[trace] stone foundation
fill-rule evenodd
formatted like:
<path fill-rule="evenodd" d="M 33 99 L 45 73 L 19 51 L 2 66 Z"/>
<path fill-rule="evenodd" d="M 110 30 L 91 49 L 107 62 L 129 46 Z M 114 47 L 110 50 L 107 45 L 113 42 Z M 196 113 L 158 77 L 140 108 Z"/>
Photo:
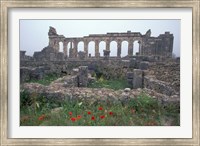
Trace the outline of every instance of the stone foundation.
<path fill-rule="evenodd" d="M 175 90 L 172 88 L 170 84 L 165 82 L 154 79 L 150 77 L 144 77 L 144 86 L 145 88 L 153 90 L 159 93 L 161 93 L 166 95 L 171 96 L 176 94 Z"/>

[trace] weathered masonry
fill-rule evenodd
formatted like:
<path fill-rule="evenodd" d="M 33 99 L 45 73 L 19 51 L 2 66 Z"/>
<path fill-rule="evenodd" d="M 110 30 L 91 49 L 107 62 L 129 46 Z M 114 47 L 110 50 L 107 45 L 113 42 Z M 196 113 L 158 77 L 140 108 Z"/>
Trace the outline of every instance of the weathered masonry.
<path fill-rule="evenodd" d="M 48 34 L 49 38 L 49 46 L 47 47 L 53 48 L 53 52 L 58 53 L 60 49 L 59 44 L 61 41 L 63 44 L 63 49 L 64 57 L 67 58 L 75 58 L 80 57 L 81 53 L 81 52 L 78 52 L 78 44 L 82 42 L 83 44 L 84 42 L 84 50 L 82 53 L 85 54 L 84 58 L 87 58 L 91 56 L 91 54 L 88 54 L 88 46 L 90 42 L 94 42 L 95 44 L 94 53 L 95 51 L 95 58 L 101 57 L 100 56 L 99 47 L 99 43 L 103 41 L 104 42 L 106 43 L 106 49 L 103 51 L 107 51 L 109 55 L 111 50 L 110 47 L 110 43 L 114 41 L 115 42 L 117 43 L 117 55 L 116 57 L 120 58 L 121 56 L 121 52 L 123 51 L 122 44 L 123 40 L 128 42 L 128 53 L 127 51 L 128 56 L 133 56 L 134 44 L 136 40 L 139 44 L 139 51 L 136 55 L 153 56 L 157 56 L 170 57 L 172 56 L 173 46 L 173 38 L 174 40 L 173 34 L 170 34 L 170 32 L 165 32 L 165 34 L 161 34 L 157 37 L 152 37 L 151 34 L 151 30 L 149 30 L 143 35 L 139 32 L 134 32 L 128 31 L 125 33 L 116 33 L 98 34 L 94 34 L 87 36 L 75 38 L 69 38 L 62 35 L 57 34 L 56 29 L 50 26 Z"/>

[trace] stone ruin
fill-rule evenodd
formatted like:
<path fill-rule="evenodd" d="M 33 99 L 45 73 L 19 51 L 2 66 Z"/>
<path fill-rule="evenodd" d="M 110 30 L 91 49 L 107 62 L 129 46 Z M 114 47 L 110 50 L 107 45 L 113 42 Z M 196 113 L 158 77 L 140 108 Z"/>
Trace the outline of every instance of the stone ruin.
<path fill-rule="evenodd" d="M 141 33 L 128 31 L 125 33 L 117 33 L 97 34 L 76 38 L 70 38 L 57 34 L 56 29 L 50 26 L 48 33 L 49 39 L 49 45 L 39 52 L 34 53 L 33 57 L 27 56 L 25 55 L 25 51 L 20 51 L 20 81 L 24 88 L 30 90 L 39 90 L 36 92 L 46 93 L 45 96 L 50 96 L 51 91 L 55 96 L 55 90 L 59 89 L 59 96 L 64 98 L 67 96 L 81 98 L 105 95 L 105 97 L 109 97 L 114 100 L 123 98 L 124 99 L 136 96 L 138 90 L 142 89 L 147 91 L 150 95 L 155 92 L 152 96 L 166 97 L 171 100 L 169 97 L 175 97 L 174 99 L 179 101 L 180 91 L 180 60 L 172 58 L 174 36 L 168 32 L 161 34 L 157 37 L 151 37 L 151 30 L 148 30 L 143 36 Z M 131 88 L 131 91 L 127 90 L 123 91 L 114 91 L 107 89 L 84 89 L 87 87 L 88 83 L 95 80 L 91 76 L 92 72 L 99 70 L 107 79 L 112 78 L 122 78 L 126 79 Z M 46 87 L 42 85 L 23 83 L 33 79 L 42 79 L 45 75 L 50 73 L 63 74 L 65 75 L 50 84 L 50 85 Z M 122 51 L 121 44 L 124 40 L 128 42 L 128 56 L 121 58 L 121 53 Z M 109 45 L 113 41 L 117 41 L 117 56 L 113 57 L 110 57 L 111 50 Z M 91 54 L 88 54 L 88 45 L 90 41 L 95 41 L 95 49 L 94 47 L 95 56 L 91 58 Z M 99 51 L 99 43 L 102 41 L 106 42 L 106 48 L 103 52 L 105 56 L 101 57 Z M 134 40 L 139 42 L 139 52 L 135 55 L 133 55 L 134 46 L 133 45 Z M 78 42 L 84 42 L 84 51 L 78 51 Z M 63 52 L 60 53 L 59 42 L 63 42 Z M 60 91 L 61 88 L 64 91 Z"/>
<path fill-rule="evenodd" d="M 95 58 L 99 58 L 100 57 L 99 48 L 99 43 L 103 40 L 106 44 L 106 50 L 104 50 L 104 55 L 107 59 L 111 50 L 110 49 L 110 43 L 114 40 L 117 44 L 117 56 L 115 57 L 121 58 L 121 52 L 123 51 L 121 47 L 123 41 L 127 41 L 128 43 L 128 56 L 133 56 L 134 44 L 132 44 L 136 41 L 138 41 L 139 45 L 139 51 L 137 55 L 149 56 L 153 56 L 172 57 L 173 45 L 173 38 L 174 40 L 173 34 L 170 34 L 170 32 L 165 32 L 165 34 L 161 34 L 157 37 L 153 37 L 151 36 L 151 32 L 150 28 L 143 36 L 140 32 L 134 32 L 128 31 L 125 33 L 118 33 L 96 34 L 92 34 L 88 36 L 72 38 L 57 34 L 57 33 L 56 29 L 50 26 L 48 34 L 49 38 L 49 45 L 46 47 L 40 52 L 35 52 L 33 56 L 34 60 L 39 60 L 58 61 L 56 60 L 62 61 L 66 60 L 68 58 L 81 58 L 79 59 L 89 58 L 88 49 L 88 45 L 91 41 L 95 43 L 94 53 L 95 51 Z M 85 43 L 84 44 L 84 53 L 79 54 L 78 49 L 78 44 L 81 42 Z M 60 52 L 59 43 L 62 42 L 63 46 L 63 52 Z"/>

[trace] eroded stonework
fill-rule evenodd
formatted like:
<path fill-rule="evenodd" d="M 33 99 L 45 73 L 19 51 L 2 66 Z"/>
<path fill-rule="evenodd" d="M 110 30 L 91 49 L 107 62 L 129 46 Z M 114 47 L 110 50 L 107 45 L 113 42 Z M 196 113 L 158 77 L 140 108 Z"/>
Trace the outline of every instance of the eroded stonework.
<path fill-rule="evenodd" d="M 53 61 L 58 60 L 64 60 L 68 58 L 78 58 L 80 59 L 91 58 L 91 54 L 88 53 L 88 46 L 90 42 L 94 42 L 95 44 L 94 53 L 95 51 L 95 58 L 99 58 L 100 56 L 99 49 L 99 43 L 103 41 L 104 42 L 106 43 L 106 49 L 104 50 L 104 54 L 107 59 L 109 56 L 109 51 L 111 51 L 110 47 L 110 43 L 114 41 L 115 42 L 117 43 L 117 56 L 114 57 L 122 58 L 121 57 L 121 52 L 123 51 L 122 44 L 123 40 L 128 42 L 128 53 L 127 51 L 128 56 L 133 56 L 134 48 L 134 43 L 136 40 L 139 44 L 139 52 L 135 53 L 138 55 L 149 56 L 155 56 L 172 57 L 173 45 L 173 38 L 174 40 L 173 34 L 170 34 L 170 32 L 166 32 L 163 34 L 161 34 L 157 37 L 153 37 L 151 36 L 151 32 L 150 28 L 143 36 L 140 32 L 134 32 L 128 31 L 124 33 L 118 33 L 96 34 L 92 34 L 88 36 L 72 38 L 57 34 L 56 29 L 50 26 L 48 34 L 49 38 L 49 45 L 40 52 L 35 52 L 33 57 L 37 60 L 41 59 L 42 60 L 49 60 Z M 84 43 L 84 53 L 80 54 L 78 52 L 78 45 L 80 42 Z M 59 43 L 62 42 L 63 46 L 63 52 L 59 52 L 60 48 L 59 47 Z"/>
<path fill-rule="evenodd" d="M 25 89 L 27 89 L 31 92 L 35 90 L 39 91 L 46 96 L 55 96 L 55 92 L 58 98 L 66 96 L 70 98 L 72 97 L 88 98 L 88 99 L 105 94 L 105 98 L 109 98 L 112 100 L 124 100 L 136 96 L 137 90 L 141 89 L 158 98 L 162 96 L 162 100 L 168 99 L 175 96 L 176 101 L 179 101 L 180 93 L 180 58 L 176 59 L 172 58 L 173 46 L 173 35 L 168 32 L 161 34 L 157 37 L 151 37 L 151 30 L 148 30 L 143 36 L 141 33 L 128 31 L 125 33 L 118 33 L 96 34 L 91 35 L 80 38 L 68 38 L 62 35 L 57 34 L 56 28 L 50 27 L 48 34 L 49 38 L 49 45 L 40 52 L 35 52 L 33 56 L 34 57 L 26 56 L 24 51 L 20 51 L 20 84 L 25 84 Z M 107 89 L 95 89 L 87 88 L 89 83 L 94 82 L 98 78 L 92 77 L 93 72 L 96 75 L 101 74 L 105 80 L 114 79 L 123 79 L 128 82 L 129 86 L 126 90 L 114 91 Z M 50 74 L 57 74 L 60 78 L 52 82 L 49 86 L 45 86 L 36 84 L 32 84 L 25 83 L 34 80 L 39 80 L 44 78 L 44 76 Z M 117 56 L 113 57 L 110 56 L 111 52 L 110 43 L 115 40 L 117 44 Z M 121 53 L 123 48 L 121 47 L 123 41 L 128 41 L 128 55 L 122 58 Z M 95 57 L 88 53 L 88 45 L 90 41 L 95 41 L 95 49 L 94 47 Z M 106 42 L 106 47 L 103 51 L 103 58 L 99 52 L 99 44 L 102 40 Z M 134 45 L 133 47 L 134 41 L 138 41 L 139 45 L 139 52 L 133 55 Z M 84 42 L 84 51 L 78 51 L 78 42 Z M 63 42 L 63 52 L 60 52 L 59 43 Z M 79 91 L 81 92 L 75 92 L 75 90 Z"/>

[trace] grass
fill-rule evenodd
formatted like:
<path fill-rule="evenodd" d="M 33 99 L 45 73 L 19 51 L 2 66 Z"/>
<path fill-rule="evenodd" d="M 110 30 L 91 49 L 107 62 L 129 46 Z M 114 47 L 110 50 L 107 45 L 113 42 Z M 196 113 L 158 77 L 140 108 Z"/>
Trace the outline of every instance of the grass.
<path fill-rule="evenodd" d="M 43 96 L 39 96 L 35 93 L 28 94 L 27 92 L 22 90 L 20 93 L 20 125 L 23 126 L 152 126 L 171 125 L 175 126 L 180 124 L 180 105 L 170 104 L 164 106 L 151 97 L 147 96 L 146 94 L 142 93 L 135 99 L 130 99 L 127 103 L 104 101 L 106 102 L 101 102 L 97 101 L 93 103 L 86 102 L 80 101 L 56 102 L 47 98 Z M 121 79 L 113 80 L 115 79 L 105 80 L 101 75 L 97 81 L 88 85 L 89 88 L 108 88 L 116 90 L 123 89 L 129 87 L 126 80 Z M 39 84 L 48 85 L 54 80 L 58 78 L 56 75 L 46 75 L 42 80 L 32 80 L 29 82 L 41 83 Z"/>
<path fill-rule="evenodd" d="M 122 89 L 130 87 L 129 86 L 126 80 L 122 79 L 113 80 L 115 79 L 106 80 L 102 77 L 100 78 L 96 81 L 97 82 L 91 83 L 87 86 L 90 88 L 107 88 L 117 90 Z"/>
<path fill-rule="evenodd" d="M 102 102 L 96 102 L 92 104 L 88 102 L 76 101 L 70 101 L 61 103 L 57 103 L 48 100 L 44 97 L 33 97 L 38 95 L 29 95 L 24 91 L 20 95 L 21 100 L 20 111 L 20 125 L 23 126 L 85 126 L 157 126 L 166 124 L 166 119 L 171 119 L 171 125 L 180 125 L 180 120 L 179 112 L 180 114 L 179 106 L 172 104 L 165 106 L 161 105 L 155 100 L 148 96 L 143 93 L 140 94 L 137 98 L 133 99 L 126 103 L 116 102 L 108 102 L 110 101 Z M 30 96 L 29 101 L 26 99 Z M 59 109 L 55 112 L 52 112 L 57 109 Z"/>
<path fill-rule="evenodd" d="M 29 83 L 38 83 L 44 85 L 48 85 L 53 81 L 57 79 L 58 79 L 58 75 L 52 74 L 47 74 L 49 75 L 45 75 L 44 78 L 39 80 L 33 79 L 30 80 Z"/>

